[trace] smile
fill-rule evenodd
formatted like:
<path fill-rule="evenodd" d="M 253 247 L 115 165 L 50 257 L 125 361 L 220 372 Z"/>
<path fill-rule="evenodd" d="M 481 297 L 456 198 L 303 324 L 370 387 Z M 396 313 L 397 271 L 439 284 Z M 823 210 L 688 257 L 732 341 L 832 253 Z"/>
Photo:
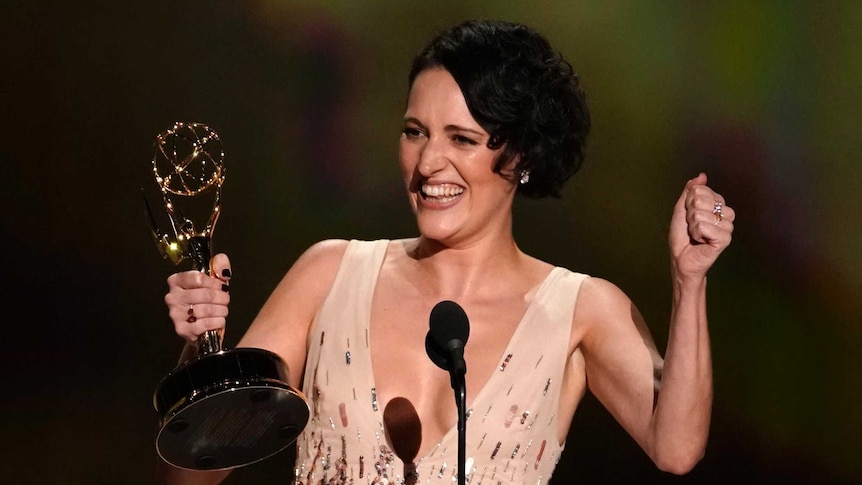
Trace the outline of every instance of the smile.
<path fill-rule="evenodd" d="M 420 193 L 423 199 L 427 200 L 431 199 L 436 202 L 442 203 L 449 202 L 455 199 L 464 192 L 464 188 L 456 185 L 448 184 L 433 185 L 429 184 L 422 184 Z"/>

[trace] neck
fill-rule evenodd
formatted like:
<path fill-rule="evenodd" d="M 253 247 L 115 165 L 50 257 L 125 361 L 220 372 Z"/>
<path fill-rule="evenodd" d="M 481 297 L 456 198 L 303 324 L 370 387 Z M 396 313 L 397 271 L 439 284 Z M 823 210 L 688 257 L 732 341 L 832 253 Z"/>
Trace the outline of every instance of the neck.
<path fill-rule="evenodd" d="M 408 254 L 428 277 L 441 297 L 445 298 L 458 299 L 466 296 L 481 294 L 487 290 L 493 290 L 506 272 L 513 270 L 523 262 L 523 256 L 512 237 L 478 241 L 472 244 L 454 247 L 423 237 L 419 237 L 408 244 L 406 248 Z"/>

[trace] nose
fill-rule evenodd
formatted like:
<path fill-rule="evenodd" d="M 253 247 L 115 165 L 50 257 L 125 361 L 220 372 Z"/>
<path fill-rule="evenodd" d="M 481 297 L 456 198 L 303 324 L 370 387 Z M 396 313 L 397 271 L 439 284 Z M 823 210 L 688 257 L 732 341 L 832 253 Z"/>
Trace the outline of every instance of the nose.
<path fill-rule="evenodd" d="M 419 162 L 417 169 L 422 176 L 427 178 L 446 167 L 450 161 L 446 156 L 444 140 L 437 136 L 428 138 L 421 151 Z"/>

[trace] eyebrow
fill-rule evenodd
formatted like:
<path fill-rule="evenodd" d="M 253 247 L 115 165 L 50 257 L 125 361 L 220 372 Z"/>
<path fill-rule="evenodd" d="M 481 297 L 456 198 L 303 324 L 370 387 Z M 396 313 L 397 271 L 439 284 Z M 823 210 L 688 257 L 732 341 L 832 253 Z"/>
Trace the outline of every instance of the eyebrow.
<path fill-rule="evenodd" d="M 478 136 L 484 137 L 489 135 L 474 129 L 458 125 L 453 124 L 449 124 L 444 127 L 444 131 L 450 132 L 452 131 L 465 132 L 472 133 Z M 411 122 L 425 128 L 425 125 L 417 119 L 413 117 L 405 117 L 403 121 L 406 123 Z"/>
<path fill-rule="evenodd" d="M 469 132 L 481 137 L 487 136 L 485 133 L 469 128 L 457 125 L 453 125 L 449 124 L 443 129 L 446 131 L 450 131 Z"/>

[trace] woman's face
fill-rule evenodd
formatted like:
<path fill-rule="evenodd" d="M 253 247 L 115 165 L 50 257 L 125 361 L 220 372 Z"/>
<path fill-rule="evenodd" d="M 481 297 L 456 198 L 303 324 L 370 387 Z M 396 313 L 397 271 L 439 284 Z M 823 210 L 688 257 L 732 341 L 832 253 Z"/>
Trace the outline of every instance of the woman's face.
<path fill-rule="evenodd" d="M 516 187 L 513 177 L 504 170 L 502 175 L 493 171 L 496 158 L 501 149 L 493 150 L 487 147 L 489 135 L 471 116 L 460 88 L 452 76 L 443 68 L 433 68 L 421 72 L 415 79 L 410 91 L 399 152 L 401 166 L 411 205 L 416 215 L 420 233 L 427 238 L 452 244 L 468 244 L 488 235 L 494 235 L 503 231 L 511 235 L 511 207 Z"/>

